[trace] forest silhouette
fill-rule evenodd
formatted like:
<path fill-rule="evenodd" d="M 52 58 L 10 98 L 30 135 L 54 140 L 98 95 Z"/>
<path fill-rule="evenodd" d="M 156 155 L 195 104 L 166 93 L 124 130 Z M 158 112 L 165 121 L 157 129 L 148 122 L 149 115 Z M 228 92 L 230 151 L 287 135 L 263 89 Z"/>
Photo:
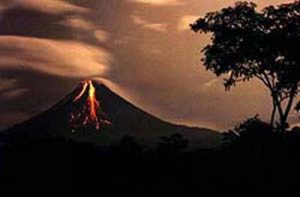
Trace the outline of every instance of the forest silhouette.
<path fill-rule="evenodd" d="M 300 79 L 300 68 L 298 50 L 300 42 L 300 1 L 292 3 L 278 6 L 269 6 L 261 12 L 256 12 L 256 5 L 252 3 L 242 2 L 237 3 L 233 6 L 208 14 L 191 25 L 192 30 L 202 33 L 212 33 L 212 42 L 204 50 L 204 66 L 218 76 L 226 76 L 224 85 L 226 89 L 233 87 L 238 83 L 247 81 L 253 78 L 260 80 L 270 92 L 273 106 L 269 122 L 261 121 L 258 115 L 250 118 L 241 123 L 231 130 L 223 132 L 222 143 L 220 147 L 208 149 L 189 149 L 189 141 L 179 134 L 174 134 L 170 136 L 161 136 L 155 147 L 148 147 L 139 143 L 133 136 L 124 136 L 118 144 L 109 146 L 99 146 L 89 143 L 84 143 L 60 137 L 28 139 L 24 136 L 15 135 L 11 137 L 1 135 L 0 152 L 0 196 L 9 196 L 25 195 L 34 196 L 123 196 L 216 196 L 220 197 L 285 196 L 300 196 L 300 189 L 298 185 L 300 174 L 300 127 L 291 128 L 288 124 L 288 117 L 292 109 L 299 110 L 300 103 L 295 102 L 299 91 Z"/>

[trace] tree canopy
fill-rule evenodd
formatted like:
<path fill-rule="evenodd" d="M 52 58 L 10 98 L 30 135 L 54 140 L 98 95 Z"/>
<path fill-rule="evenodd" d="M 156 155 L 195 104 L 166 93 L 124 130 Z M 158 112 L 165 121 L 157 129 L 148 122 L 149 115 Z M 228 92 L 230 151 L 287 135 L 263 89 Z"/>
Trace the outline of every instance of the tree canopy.
<path fill-rule="evenodd" d="M 293 106 L 295 98 L 300 89 L 300 57 L 299 53 L 300 39 L 300 0 L 293 3 L 276 6 L 269 6 L 258 12 L 256 4 L 247 2 L 237 2 L 234 6 L 225 8 L 219 11 L 207 13 L 204 17 L 200 18 L 191 25 L 193 31 L 206 34 L 211 33 L 211 43 L 206 46 L 203 50 L 205 56 L 203 59 L 206 69 L 212 71 L 218 76 L 225 76 L 225 80 L 224 85 L 227 90 L 234 86 L 239 82 L 247 81 L 254 78 L 259 79 L 270 92 L 273 103 L 273 109 L 271 117 L 271 124 L 273 125 L 275 117 L 279 117 L 278 124 L 282 129 L 286 128 L 288 116 Z"/>

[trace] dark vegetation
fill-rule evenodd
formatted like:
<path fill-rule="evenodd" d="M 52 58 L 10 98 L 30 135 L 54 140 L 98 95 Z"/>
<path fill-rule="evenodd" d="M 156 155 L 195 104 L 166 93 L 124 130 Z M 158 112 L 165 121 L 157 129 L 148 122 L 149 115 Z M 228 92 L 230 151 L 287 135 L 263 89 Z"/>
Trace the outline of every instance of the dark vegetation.
<path fill-rule="evenodd" d="M 167 137 L 162 137 L 156 147 L 151 149 L 139 144 L 131 136 L 125 136 L 117 146 L 97 147 L 87 143 L 80 143 L 62 138 L 28 140 L 19 138 L 11 139 L 1 146 L 1 196 L 29 195 L 34 196 L 128 196 L 259 196 L 270 196 L 274 195 L 289 196 L 300 196 L 300 190 L 298 186 L 300 173 L 300 129 L 295 129 L 284 134 L 275 132 L 271 126 L 255 117 L 246 121 L 231 131 L 224 133 L 224 141 L 223 146 L 215 149 L 199 150 L 191 150 L 187 151 L 188 141 L 177 134 Z"/>
<path fill-rule="evenodd" d="M 255 79 L 261 82 L 269 92 L 273 105 L 270 121 L 271 125 L 276 126 L 282 133 L 287 128 L 287 124 L 289 113 L 295 106 L 296 110 L 300 105 L 293 105 L 300 88 L 300 61 L 299 57 L 300 35 L 300 0 L 293 3 L 266 7 L 261 12 L 256 10 L 256 4 L 245 2 L 238 2 L 232 7 L 224 8 L 220 11 L 208 13 L 206 16 L 197 20 L 191 27 L 193 31 L 205 34 L 210 33 L 212 42 L 206 46 L 203 50 L 205 57 L 203 59 L 205 68 L 211 71 L 218 76 L 225 76 L 224 85 L 227 90 L 239 83 Z"/>

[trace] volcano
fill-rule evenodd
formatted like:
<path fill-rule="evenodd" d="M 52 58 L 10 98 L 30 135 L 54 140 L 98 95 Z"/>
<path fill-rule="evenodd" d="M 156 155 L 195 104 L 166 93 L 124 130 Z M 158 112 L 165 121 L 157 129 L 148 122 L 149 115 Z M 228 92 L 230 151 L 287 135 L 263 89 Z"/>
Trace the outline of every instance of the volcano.
<path fill-rule="evenodd" d="M 160 137 L 167 136 L 177 133 L 189 140 L 189 144 L 201 148 L 208 148 L 220 144 L 220 134 L 214 130 L 203 128 L 189 127 L 170 123 L 162 120 L 140 109 L 118 95 L 102 83 L 98 83 L 90 79 L 79 84 L 74 90 L 58 103 L 49 109 L 33 118 L 12 127 L 2 132 L 3 136 L 9 137 L 42 138 L 59 137 L 70 138 L 82 142 L 89 142 L 98 145 L 110 145 L 116 143 L 124 136 L 132 136 L 141 143 L 147 145 L 152 145 L 158 142 Z"/>

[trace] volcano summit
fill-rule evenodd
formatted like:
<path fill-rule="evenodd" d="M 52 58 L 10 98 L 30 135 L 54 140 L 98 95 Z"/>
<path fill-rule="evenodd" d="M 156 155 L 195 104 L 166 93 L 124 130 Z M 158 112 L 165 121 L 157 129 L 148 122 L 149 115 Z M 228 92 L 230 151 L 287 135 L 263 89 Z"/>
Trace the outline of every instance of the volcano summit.
<path fill-rule="evenodd" d="M 100 102 L 97 100 L 96 95 L 96 91 L 92 81 L 88 80 L 83 82 L 81 91 L 80 92 L 75 98 L 73 101 L 76 102 L 74 103 L 79 102 L 82 98 L 85 99 L 85 94 L 87 94 L 86 104 L 83 104 L 79 105 L 79 109 L 76 113 L 75 109 L 71 114 L 71 124 L 74 128 L 73 129 L 74 133 L 77 126 L 75 125 L 84 126 L 90 124 L 94 125 L 97 130 L 99 130 L 101 125 L 99 124 L 111 124 L 111 122 L 104 118 L 105 113 L 101 113 L 101 109 Z"/>
<path fill-rule="evenodd" d="M 185 126 L 172 124 L 159 119 L 135 106 L 118 95 L 111 90 L 106 85 L 90 80 L 86 80 L 78 85 L 72 92 L 54 106 L 37 116 L 20 124 L 14 126 L 2 132 L 3 136 L 10 137 L 42 138 L 53 137 L 62 137 L 74 139 L 78 141 L 89 142 L 99 145 L 108 145 L 118 143 L 121 138 L 128 135 L 134 137 L 141 143 L 148 145 L 154 144 L 163 136 L 169 136 L 173 134 L 178 133 L 191 142 L 189 143 L 201 148 L 205 148 L 214 146 L 220 143 L 220 134 L 213 130 L 202 128 L 193 128 Z"/>

